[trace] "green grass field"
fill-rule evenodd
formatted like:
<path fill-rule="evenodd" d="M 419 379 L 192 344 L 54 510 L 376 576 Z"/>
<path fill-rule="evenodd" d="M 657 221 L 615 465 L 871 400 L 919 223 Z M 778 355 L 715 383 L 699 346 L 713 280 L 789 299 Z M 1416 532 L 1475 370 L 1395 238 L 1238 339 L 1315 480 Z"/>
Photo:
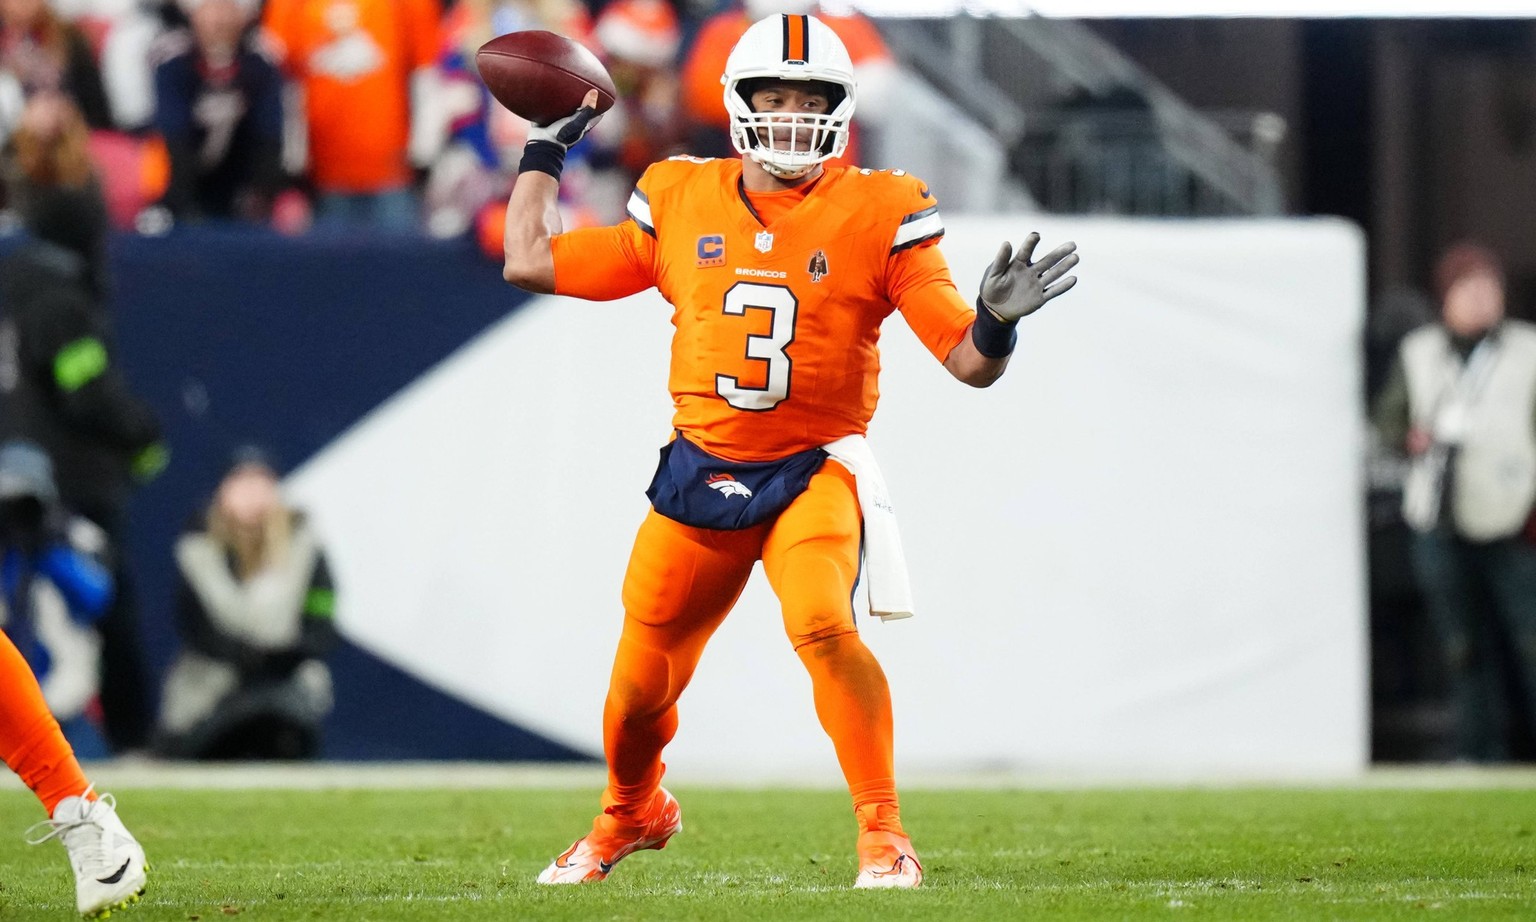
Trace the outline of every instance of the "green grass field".
<path fill-rule="evenodd" d="M 686 828 L 665 851 L 636 854 L 602 884 L 568 888 L 540 888 L 533 876 L 589 822 L 597 792 L 563 789 L 294 791 L 121 789 L 120 812 L 148 849 L 153 870 L 146 899 L 114 920 L 603 920 L 1422 919 L 1536 919 L 1536 789 L 1369 789 L 910 790 L 903 811 L 928 872 L 924 888 L 914 892 L 854 892 L 853 828 L 843 793 L 830 791 L 733 791 L 677 786 Z M 72 918 L 71 882 L 61 847 L 26 847 L 20 833 L 42 813 L 25 791 L 0 790 L 0 821 L 13 828 L 14 840 L 0 847 L 0 920 Z"/>

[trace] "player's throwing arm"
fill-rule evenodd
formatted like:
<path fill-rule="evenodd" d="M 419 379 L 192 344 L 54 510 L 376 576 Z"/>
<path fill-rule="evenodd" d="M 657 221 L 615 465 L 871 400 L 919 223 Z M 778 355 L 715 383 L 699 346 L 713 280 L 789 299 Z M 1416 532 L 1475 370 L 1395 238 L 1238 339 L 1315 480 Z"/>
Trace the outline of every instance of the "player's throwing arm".
<path fill-rule="evenodd" d="M 569 38 L 541 30 L 505 34 L 486 43 L 476 54 L 476 65 L 488 89 L 503 106 L 530 122 L 528 138 L 504 224 L 504 279 L 536 294 L 554 291 L 554 267 L 548 241 L 562 230 L 557 205 L 558 185 L 568 149 L 582 138 L 616 102 L 617 90 L 602 64 L 590 51 Z"/>

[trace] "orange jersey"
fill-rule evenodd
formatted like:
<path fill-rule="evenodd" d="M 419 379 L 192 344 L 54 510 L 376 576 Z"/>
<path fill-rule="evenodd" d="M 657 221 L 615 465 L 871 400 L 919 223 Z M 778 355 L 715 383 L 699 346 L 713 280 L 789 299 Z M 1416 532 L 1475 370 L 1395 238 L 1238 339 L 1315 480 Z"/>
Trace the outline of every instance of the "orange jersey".
<path fill-rule="evenodd" d="M 411 117 L 409 79 L 414 70 L 434 64 L 440 45 L 440 12 L 437 0 L 267 0 L 263 24 L 279 45 L 286 72 L 304 88 L 311 176 L 322 192 L 368 193 L 401 186 L 412 178 L 406 153 Z"/>
<path fill-rule="evenodd" d="M 674 306 L 670 386 L 675 408 L 674 426 L 707 452 L 732 461 L 771 460 L 865 431 L 877 403 L 880 324 L 897 308 L 928 350 L 942 361 L 970 328 L 975 312 L 955 289 L 945 260 L 934 245 L 944 232 L 936 204 L 924 183 L 906 173 L 829 167 L 802 200 L 764 225 L 743 195 L 741 161 L 679 157 L 652 165 L 641 178 L 629 204 L 630 221 L 615 226 L 577 230 L 556 236 L 552 243 L 557 293 L 602 301 L 654 287 Z"/>

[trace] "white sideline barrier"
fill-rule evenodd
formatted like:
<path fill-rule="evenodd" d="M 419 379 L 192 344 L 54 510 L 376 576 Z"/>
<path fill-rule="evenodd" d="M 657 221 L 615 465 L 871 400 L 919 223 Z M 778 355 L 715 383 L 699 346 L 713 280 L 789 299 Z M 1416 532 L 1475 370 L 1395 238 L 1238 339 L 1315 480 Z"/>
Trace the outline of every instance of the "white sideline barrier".
<path fill-rule="evenodd" d="M 892 681 L 899 767 L 1175 774 L 1354 774 L 1368 761 L 1359 345 L 1365 298 L 1362 235 L 1341 221 L 1182 222 L 1030 217 L 951 219 L 944 245 L 962 292 L 971 292 L 1000 240 L 1040 229 L 1047 247 L 1070 236 L 1083 252 L 1078 290 L 1025 322 L 1010 374 L 985 392 L 954 383 L 895 316 L 886 324 L 881 406 L 870 431 L 901 519 L 919 612 L 915 620 L 862 627 Z M 658 449 L 670 431 L 665 387 L 670 308 L 653 292 L 610 305 L 541 298 L 499 324 L 359 424 L 289 480 L 326 535 L 342 589 L 341 627 L 350 638 L 443 689 L 566 744 L 600 752 L 600 713 L 620 622 L 619 585 Z M 678 769 L 838 770 L 813 712 L 808 681 L 782 633 L 775 602 L 759 572 L 713 643 L 681 705 L 682 726 L 666 757 Z"/>

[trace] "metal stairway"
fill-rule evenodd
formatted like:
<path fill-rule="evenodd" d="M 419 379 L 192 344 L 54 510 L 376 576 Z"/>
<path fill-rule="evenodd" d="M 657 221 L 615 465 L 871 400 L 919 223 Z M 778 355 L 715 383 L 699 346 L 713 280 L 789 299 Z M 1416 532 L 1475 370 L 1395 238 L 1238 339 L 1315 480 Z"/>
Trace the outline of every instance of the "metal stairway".
<path fill-rule="evenodd" d="M 1168 215 L 1276 215 L 1286 210 L 1274 158 L 1287 129 L 1283 120 L 1270 113 L 1197 111 L 1080 21 L 1036 18 L 979 18 L 960 16 L 944 19 L 881 19 L 880 30 L 900 60 L 989 130 L 1006 148 L 1011 174 L 1046 211 Z"/>

